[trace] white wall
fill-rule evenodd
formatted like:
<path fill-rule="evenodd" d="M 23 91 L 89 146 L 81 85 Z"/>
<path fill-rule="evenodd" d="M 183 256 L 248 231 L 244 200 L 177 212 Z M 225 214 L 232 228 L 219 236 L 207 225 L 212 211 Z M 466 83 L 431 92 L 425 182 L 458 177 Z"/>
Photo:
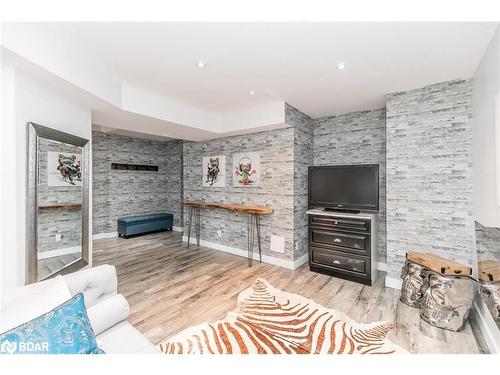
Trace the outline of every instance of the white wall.
<path fill-rule="evenodd" d="M 2 236 L 0 240 L 1 248 L 1 289 L 4 290 L 23 285 L 25 278 L 25 243 L 26 187 L 26 164 L 27 122 L 33 122 L 91 140 L 91 110 L 83 105 L 76 102 L 57 89 L 52 87 L 46 82 L 42 82 L 29 72 L 21 70 L 14 66 L 2 65 L 2 141 L 1 178 L 2 182 L 0 220 Z M 92 181 L 89 180 L 90 209 L 89 217 L 92 218 L 91 207 L 91 195 Z"/>
<path fill-rule="evenodd" d="M 18 260 L 15 252 L 10 250 L 16 243 L 16 234 L 11 224 L 17 221 L 16 201 L 10 198 L 16 194 L 16 183 L 8 183 L 16 181 L 16 169 L 11 167 L 15 164 L 15 128 L 13 125 L 15 121 L 15 107 L 14 103 L 15 95 L 15 72 L 13 68 L 2 65 L 1 79 L 2 107 L 2 134 L 0 138 L 0 153 L 1 157 L 0 166 L 0 269 L 0 283 L 2 287 L 5 285 L 16 285 L 18 278 L 16 270 Z"/>
<path fill-rule="evenodd" d="M 497 164 L 496 143 L 498 143 L 500 153 L 500 134 L 495 134 L 495 98 L 500 92 L 500 26 L 496 32 L 473 76 L 473 114 L 474 118 L 473 133 L 473 159 L 474 181 L 474 215 L 476 220 L 486 227 L 500 227 L 500 208 L 497 201 L 497 191 L 500 187 L 496 179 L 500 177 L 500 170 Z"/>
<path fill-rule="evenodd" d="M 102 99 L 115 105 L 119 105 L 121 100 L 121 82 L 117 80 L 108 72 L 102 70 L 102 65 L 95 56 L 83 53 L 79 48 L 72 48 L 74 41 L 70 35 L 51 31 L 51 27 L 42 23 L 16 23 L 4 22 L 2 26 L 2 45 L 12 51 L 37 65 L 55 73 L 65 80 L 74 84 Z"/>

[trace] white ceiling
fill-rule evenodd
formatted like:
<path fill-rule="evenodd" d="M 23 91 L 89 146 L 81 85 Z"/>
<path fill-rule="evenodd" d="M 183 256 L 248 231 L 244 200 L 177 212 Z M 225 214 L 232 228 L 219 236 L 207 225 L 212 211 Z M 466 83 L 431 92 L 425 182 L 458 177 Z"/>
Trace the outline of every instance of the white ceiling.
<path fill-rule="evenodd" d="M 447 80 L 471 77 L 498 25 L 494 23 L 197 23 L 108 23 L 2 23 L 2 62 L 16 66 L 73 97 L 92 110 L 92 123 L 105 129 L 118 129 L 128 134 L 142 133 L 164 138 L 177 138 L 195 141 L 286 127 L 284 105 L 286 101 L 313 118 L 381 107 L 386 93 L 412 89 Z M 347 68 L 341 71 L 335 69 L 338 62 L 346 62 Z M 205 61 L 206 67 L 201 69 L 196 66 L 197 61 Z"/>
<path fill-rule="evenodd" d="M 384 95 L 391 92 L 416 88 L 432 83 L 471 76 L 496 28 L 494 23 L 305 23 L 58 23 L 48 23 L 41 26 L 49 32 L 71 40 L 72 46 L 96 61 L 104 71 L 122 82 L 158 95 L 167 97 L 205 111 L 228 112 L 250 109 L 277 99 L 286 101 L 311 116 L 316 117 L 379 107 L 384 104 Z M 347 62 L 347 68 L 344 72 L 336 69 L 337 62 Z M 206 61 L 206 68 L 196 68 L 196 61 Z M 257 91 L 256 96 L 248 95 L 250 90 Z"/>
<path fill-rule="evenodd" d="M 93 125 L 91 130 L 93 130 L 105 133 L 109 133 L 114 135 L 118 135 L 136 138 L 140 138 L 149 140 L 162 141 L 170 141 L 173 139 L 168 137 L 155 135 L 139 132 L 132 131 L 128 130 L 112 128 L 100 125 Z"/>

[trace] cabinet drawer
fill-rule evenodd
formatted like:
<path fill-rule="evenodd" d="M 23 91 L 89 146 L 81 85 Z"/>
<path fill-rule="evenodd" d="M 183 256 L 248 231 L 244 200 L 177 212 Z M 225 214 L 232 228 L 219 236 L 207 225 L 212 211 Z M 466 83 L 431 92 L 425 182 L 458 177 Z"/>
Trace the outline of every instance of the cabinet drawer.
<path fill-rule="evenodd" d="M 324 252 L 320 250 L 315 249 L 311 249 L 311 263 L 317 265 L 322 266 L 326 266 L 330 268 L 334 268 L 353 272 L 364 275 L 368 275 L 370 268 L 370 261 L 367 259 L 355 258 L 342 255 L 336 253 Z"/>
<path fill-rule="evenodd" d="M 370 255 L 370 236 L 362 234 L 351 234 L 339 232 L 329 231 L 312 228 L 310 228 L 310 243 L 311 245 L 341 248 L 346 251 L 357 253 L 361 255 Z"/>
<path fill-rule="evenodd" d="M 366 219 L 345 218 L 315 215 L 309 215 L 309 225 L 312 227 L 332 229 L 336 230 L 353 232 L 351 231 L 370 233 L 370 221 Z"/>

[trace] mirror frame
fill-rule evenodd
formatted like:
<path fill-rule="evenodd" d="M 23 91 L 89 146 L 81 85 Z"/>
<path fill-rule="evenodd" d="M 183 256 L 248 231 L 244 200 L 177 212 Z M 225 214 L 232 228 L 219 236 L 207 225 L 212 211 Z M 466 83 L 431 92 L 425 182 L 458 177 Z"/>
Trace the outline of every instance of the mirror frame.
<path fill-rule="evenodd" d="M 37 124 L 32 122 L 28 122 L 27 141 L 27 180 L 26 203 L 26 253 L 25 284 L 33 283 L 54 277 L 54 276 L 73 272 L 82 268 L 89 264 L 89 148 L 90 144 L 89 140 L 63 132 Z M 38 138 L 44 138 L 81 147 L 82 151 L 81 161 L 82 179 L 82 253 L 81 258 L 69 264 L 58 271 L 49 275 L 42 279 L 38 280 L 38 183 L 39 176 L 38 165 Z"/>

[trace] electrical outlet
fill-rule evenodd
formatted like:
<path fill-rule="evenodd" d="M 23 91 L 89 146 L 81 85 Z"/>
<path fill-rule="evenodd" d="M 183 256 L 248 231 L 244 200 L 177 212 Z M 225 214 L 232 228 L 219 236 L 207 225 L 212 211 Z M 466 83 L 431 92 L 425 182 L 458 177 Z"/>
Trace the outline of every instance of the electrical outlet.
<path fill-rule="evenodd" d="M 220 239 L 222 236 L 222 231 L 220 230 L 217 231 L 217 235 Z"/>
<path fill-rule="evenodd" d="M 272 235 L 271 236 L 271 243 L 270 245 L 271 251 L 279 253 L 284 253 L 285 249 L 285 238 L 280 236 Z"/>
<path fill-rule="evenodd" d="M 56 243 L 57 242 L 61 240 L 61 234 L 56 234 L 55 239 Z"/>

